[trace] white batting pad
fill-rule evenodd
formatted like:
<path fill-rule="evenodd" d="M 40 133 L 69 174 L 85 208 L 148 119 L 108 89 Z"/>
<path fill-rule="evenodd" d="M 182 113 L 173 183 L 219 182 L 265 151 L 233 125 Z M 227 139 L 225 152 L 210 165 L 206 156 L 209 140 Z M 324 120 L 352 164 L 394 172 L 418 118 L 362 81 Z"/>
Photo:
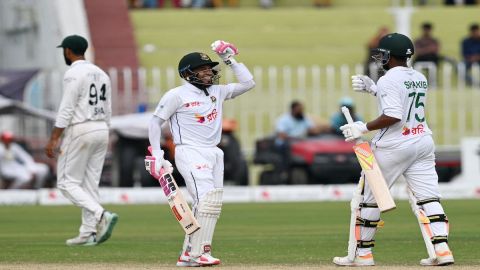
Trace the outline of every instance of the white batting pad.
<path fill-rule="evenodd" d="M 190 257 L 197 257 L 204 253 L 210 253 L 211 249 L 211 245 L 216 224 L 221 212 L 222 203 L 223 189 L 219 188 L 208 192 L 200 201 L 197 208 L 196 218 L 202 228 L 196 232 L 192 235 L 190 240 L 191 248 Z"/>

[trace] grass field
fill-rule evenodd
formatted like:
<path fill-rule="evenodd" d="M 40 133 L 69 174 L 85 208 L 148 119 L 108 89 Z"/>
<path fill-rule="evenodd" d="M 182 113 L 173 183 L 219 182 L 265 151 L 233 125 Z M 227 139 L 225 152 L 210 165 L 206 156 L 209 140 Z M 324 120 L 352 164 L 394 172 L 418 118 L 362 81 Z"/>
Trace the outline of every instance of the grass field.
<path fill-rule="evenodd" d="M 366 45 L 369 39 L 374 36 L 380 26 L 384 25 L 395 31 L 394 19 L 387 6 L 366 4 L 358 4 L 366 1 L 338 1 L 344 3 L 325 9 L 318 9 L 303 7 L 287 7 L 264 10 L 256 8 L 205 10 L 177 10 L 171 9 L 149 10 L 135 10 L 130 12 L 142 66 L 148 67 L 176 66 L 181 57 L 192 50 L 210 51 L 209 46 L 213 40 L 222 39 L 235 43 L 240 51 L 239 59 L 250 66 L 287 65 L 308 65 L 316 64 L 320 66 L 345 64 L 352 65 L 363 62 L 367 52 Z M 434 34 L 441 42 L 441 53 L 460 60 L 460 42 L 467 34 L 469 25 L 478 20 L 480 6 L 466 8 L 456 7 L 430 6 L 418 8 L 412 15 L 412 38 L 418 37 L 421 22 L 430 21 L 435 25 Z M 157 49 L 152 52 L 145 52 L 142 48 L 147 44 L 153 44 Z"/>
<path fill-rule="evenodd" d="M 109 265 L 114 269 L 119 267 L 150 269 L 151 266 L 174 266 L 183 238 L 181 229 L 172 216 L 166 205 L 136 205 L 120 206 L 116 205 L 107 207 L 120 215 L 119 223 L 111 239 L 106 243 L 96 247 L 68 247 L 64 245 L 64 240 L 75 235 L 79 224 L 80 210 L 72 206 L 0 206 L 0 268 L 15 265 L 19 267 L 31 265 L 68 265 L 79 266 L 93 264 Z M 329 266 L 332 257 L 345 254 L 348 235 L 349 207 L 347 202 L 298 203 L 226 204 L 218 224 L 214 242 L 214 254 L 222 259 L 222 265 L 226 267 L 240 267 L 271 266 L 275 268 L 287 266 L 302 268 Z M 417 224 L 406 202 L 399 202 L 399 209 L 383 215 L 386 225 L 376 236 L 377 246 L 375 252 L 377 265 L 390 266 L 415 266 L 426 254 Z M 480 258 L 478 225 L 480 221 L 478 214 L 478 200 L 451 200 L 443 203 L 451 222 L 450 244 L 454 252 L 457 266 L 480 266 Z"/>

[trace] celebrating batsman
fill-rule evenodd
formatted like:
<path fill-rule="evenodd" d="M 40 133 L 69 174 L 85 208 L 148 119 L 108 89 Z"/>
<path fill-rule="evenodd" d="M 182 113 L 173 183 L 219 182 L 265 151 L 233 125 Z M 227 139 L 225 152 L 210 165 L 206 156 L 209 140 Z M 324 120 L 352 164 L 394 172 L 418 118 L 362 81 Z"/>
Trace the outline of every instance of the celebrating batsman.
<path fill-rule="evenodd" d="M 225 100 L 232 99 L 252 89 L 255 85 L 252 75 L 245 65 L 236 62 L 233 56 L 239 53 L 233 44 L 223 41 L 215 41 L 211 46 L 213 51 L 222 59 L 225 64 L 231 67 L 238 82 L 225 85 L 218 85 L 218 62 L 213 62 L 208 55 L 198 52 L 189 53 L 180 60 L 178 68 L 180 77 L 185 80 L 185 84 L 170 90 L 161 98 L 149 126 L 149 139 L 153 150 L 152 155 L 157 165 L 150 167 L 159 170 L 150 174 L 159 176 L 160 169 L 170 174 L 173 169 L 171 163 L 164 159 L 164 154 L 160 147 L 161 127 L 165 120 L 169 123 L 175 145 L 175 159 L 177 167 L 184 179 L 189 193 L 193 199 L 193 212 L 201 228 L 191 235 L 186 235 L 181 253 L 176 266 L 204 266 L 220 264 L 220 260 L 212 256 L 212 240 L 217 220 L 220 215 L 222 204 L 224 166 L 222 150 L 217 147 L 221 139 L 222 121 L 222 105 Z"/>
<path fill-rule="evenodd" d="M 407 61 L 414 53 L 414 47 L 411 40 L 402 34 L 392 33 L 383 37 L 375 51 L 374 60 L 388 72 L 375 84 L 369 77 L 362 75 L 352 76 L 352 86 L 355 91 L 365 92 L 376 96 L 380 116 L 374 120 L 366 123 L 356 122 L 342 126 L 341 129 L 348 142 L 357 139 L 369 131 L 379 130 L 371 143 L 375 157 L 383 173 L 387 185 L 391 187 L 398 177 L 402 176 L 406 179 L 411 197 L 412 208 L 419 220 L 430 258 L 420 260 L 420 265 L 431 266 L 454 264 L 454 259 L 447 243 L 448 235 L 448 221 L 440 201 L 440 194 L 438 184 L 438 178 L 435 167 L 434 144 L 431 131 L 427 125 L 425 111 L 428 84 L 425 76 L 407 66 Z M 349 266 L 369 266 L 374 265 L 372 250 L 375 232 L 380 221 L 380 213 L 371 189 L 367 181 L 360 181 L 365 183 L 359 204 L 351 207 L 357 209 L 356 222 L 350 223 L 356 233 L 351 234 L 349 252 L 347 257 L 334 257 L 333 262 L 338 265 Z"/>

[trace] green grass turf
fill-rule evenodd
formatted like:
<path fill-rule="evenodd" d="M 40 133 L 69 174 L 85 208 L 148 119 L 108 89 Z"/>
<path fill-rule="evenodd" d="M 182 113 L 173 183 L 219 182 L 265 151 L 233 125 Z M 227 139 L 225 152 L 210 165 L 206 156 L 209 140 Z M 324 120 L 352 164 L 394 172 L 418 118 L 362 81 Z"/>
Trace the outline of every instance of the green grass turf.
<path fill-rule="evenodd" d="M 347 64 L 351 65 L 363 62 L 367 53 L 366 44 L 380 26 L 385 25 L 395 32 L 394 19 L 387 7 L 379 5 L 358 5 L 359 1 L 349 1 L 353 4 L 339 4 L 327 9 L 285 7 L 266 10 L 255 8 L 205 10 L 177 10 L 173 9 L 135 10 L 129 12 L 133 23 L 141 64 L 146 67 L 176 66 L 180 58 L 187 53 L 196 50 L 210 53 L 209 46 L 213 40 L 222 39 L 235 43 L 240 51 L 239 59 L 250 66 L 257 65 L 265 66 L 272 65 L 309 65 L 316 64 L 323 66 L 330 64 L 336 65 Z M 412 37 L 419 36 L 421 22 L 430 21 L 435 25 L 434 34 L 441 42 L 441 53 L 460 60 L 460 42 L 467 34 L 468 25 L 478 20 L 480 6 L 467 8 L 457 7 L 453 8 L 435 5 L 416 9 L 412 16 Z M 152 53 L 143 52 L 143 47 L 146 43 L 156 45 L 156 51 Z"/>
<path fill-rule="evenodd" d="M 181 229 L 174 219 L 166 205 L 136 205 L 120 206 L 116 205 L 107 207 L 120 215 L 120 219 L 112 238 L 102 245 L 95 247 L 68 247 L 64 245 L 64 240 L 75 235 L 79 224 L 80 210 L 72 206 L 0 206 L 0 263 L 33 263 L 94 263 L 137 264 L 150 263 L 166 265 L 175 263 L 183 238 Z M 332 257 L 345 254 L 348 236 L 349 206 L 348 202 L 311 202 L 309 203 L 269 203 L 247 204 L 226 204 L 218 224 L 214 242 L 214 255 L 220 257 L 225 265 L 328 265 Z M 417 265 L 418 260 L 426 256 L 425 250 L 418 226 L 406 202 L 399 202 L 397 210 L 383 215 L 386 225 L 377 235 L 376 260 L 378 265 Z M 480 265 L 480 258 L 478 225 L 480 221 L 478 214 L 478 200 L 450 200 L 443 203 L 451 222 L 451 233 L 450 242 L 458 265 Z"/>

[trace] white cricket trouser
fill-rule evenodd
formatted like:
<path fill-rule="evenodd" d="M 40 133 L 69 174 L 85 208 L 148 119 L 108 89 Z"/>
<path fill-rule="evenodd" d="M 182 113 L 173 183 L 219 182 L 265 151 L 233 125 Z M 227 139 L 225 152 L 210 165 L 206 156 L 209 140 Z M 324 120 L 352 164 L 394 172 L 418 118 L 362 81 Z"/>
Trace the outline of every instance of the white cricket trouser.
<path fill-rule="evenodd" d="M 417 199 L 421 200 L 435 198 L 440 198 L 440 194 L 438 184 L 438 176 L 435 169 L 434 143 L 431 136 L 424 136 L 414 143 L 408 142 L 398 145 L 394 148 L 373 148 L 374 155 L 380 167 L 389 188 L 393 185 L 400 175 L 404 176 L 408 185 Z M 380 217 L 380 212 L 378 208 L 362 208 L 360 214 L 361 218 L 369 220 L 378 220 Z M 368 241 L 374 237 L 377 228 L 365 227 L 361 227 L 361 240 Z M 375 203 L 375 200 L 367 181 L 365 181 L 364 198 L 363 202 L 368 203 Z M 433 229 L 434 235 L 447 235 L 446 227 L 445 223 L 441 224 L 437 223 Z M 426 211 L 427 215 L 436 214 L 444 214 L 443 208 L 437 202 L 430 211 Z M 361 248 L 358 255 L 364 255 L 370 252 L 371 248 Z"/>
<path fill-rule="evenodd" d="M 177 168 L 183 177 L 185 181 L 187 189 L 194 202 L 193 209 L 207 192 L 211 191 L 217 188 L 223 188 L 224 166 L 224 155 L 222 150 L 217 147 L 196 147 L 184 145 L 180 145 L 175 147 L 175 162 Z"/>
<path fill-rule="evenodd" d="M 438 183 L 438 176 L 435 169 L 435 156 L 434 154 L 435 148 L 433 140 L 431 136 L 424 136 L 413 144 L 409 142 L 399 145 L 394 148 L 377 148 L 373 147 L 373 152 L 389 188 L 393 185 L 400 175 L 404 176 L 408 185 L 416 196 L 418 200 L 422 200 L 430 198 L 441 198 Z M 365 181 L 365 191 L 364 202 L 370 203 L 375 202 L 373 195 L 368 185 L 368 181 Z"/>
<path fill-rule="evenodd" d="M 107 149 L 109 132 L 108 127 L 104 121 L 91 121 L 70 126 L 66 130 L 61 147 L 61 153 L 58 158 L 57 169 L 58 178 L 57 183 L 58 188 L 62 191 L 63 195 L 76 205 L 82 208 L 82 224 L 80 228 L 80 235 L 88 235 L 93 232 L 96 232 L 96 225 L 102 214 L 104 209 L 99 203 L 98 187 L 106 153 Z"/>

